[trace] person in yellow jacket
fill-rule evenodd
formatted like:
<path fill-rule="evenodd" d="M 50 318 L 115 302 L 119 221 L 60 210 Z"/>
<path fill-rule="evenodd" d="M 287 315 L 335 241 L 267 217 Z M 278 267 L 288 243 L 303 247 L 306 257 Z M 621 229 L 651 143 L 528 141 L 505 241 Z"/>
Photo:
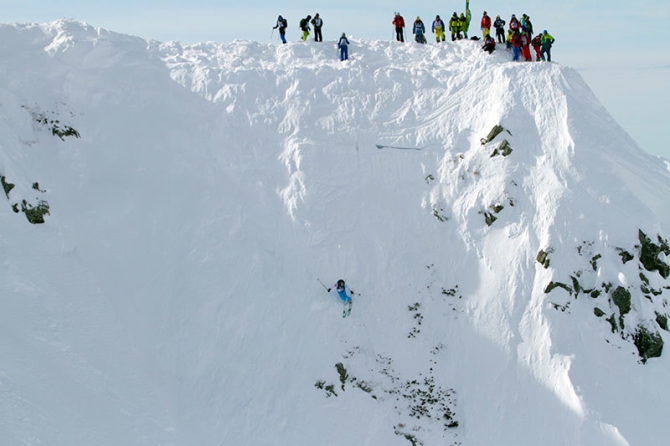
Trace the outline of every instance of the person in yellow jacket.
<path fill-rule="evenodd" d="M 506 48 L 508 49 L 512 48 L 512 44 L 511 40 L 514 33 L 515 32 L 511 29 L 510 28 L 507 32 L 506 39 Z"/>

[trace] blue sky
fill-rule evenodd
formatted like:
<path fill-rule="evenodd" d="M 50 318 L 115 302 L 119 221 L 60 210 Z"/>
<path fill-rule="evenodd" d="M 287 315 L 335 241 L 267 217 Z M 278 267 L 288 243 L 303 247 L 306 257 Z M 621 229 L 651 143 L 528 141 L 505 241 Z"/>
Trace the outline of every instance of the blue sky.
<path fill-rule="evenodd" d="M 553 51 L 553 60 L 579 70 L 604 105 L 621 125 L 646 151 L 670 159 L 670 145 L 664 141 L 663 134 L 670 115 L 670 53 L 666 29 L 670 20 L 670 1 L 566 0 L 559 2 L 521 0 L 513 1 L 487 1 L 471 0 L 472 21 L 471 34 L 477 33 L 479 20 L 484 10 L 494 17 L 498 14 L 507 21 L 512 14 L 528 13 L 537 31 L 547 28 L 557 41 Z M 301 0 L 280 2 L 267 0 L 235 1 L 117 0 L 113 2 L 101 2 L 94 0 L 0 0 L 0 22 L 42 22 L 65 18 L 77 20 L 114 31 L 162 41 L 176 40 L 188 43 L 210 40 L 228 42 L 238 39 L 277 42 L 277 33 L 272 31 L 277 15 L 282 14 L 289 19 L 288 39 L 299 39 L 298 20 L 308 14 L 320 13 L 324 20 L 324 40 L 334 40 L 344 31 L 350 36 L 369 39 L 391 39 L 393 11 L 400 11 L 408 22 L 419 15 L 428 25 L 437 14 L 445 18 L 455 11 L 464 12 L 465 0 L 454 2 L 372 0 L 315 2 Z"/>

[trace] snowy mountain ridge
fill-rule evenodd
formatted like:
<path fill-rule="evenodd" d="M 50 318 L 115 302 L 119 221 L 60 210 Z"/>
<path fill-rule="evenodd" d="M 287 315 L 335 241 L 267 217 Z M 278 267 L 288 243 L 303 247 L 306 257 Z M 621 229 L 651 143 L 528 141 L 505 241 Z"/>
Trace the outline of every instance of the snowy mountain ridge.
<path fill-rule="evenodd" d="M 422 45 L 352 39 L 351 62 L 338 62 L 334 42 L 275 45 L 243 41 L 186 45 L 121 35 L 71 20 L 42 24 L 0 26 L 0 174 L 7 199 L 0 212 L 4 233 L 0 238 L 3 335 L 0 368 L 0 435 L 9 444 L 616 444 L 651 444 L 664 438 L 667 356 L 660 353 L 667 337 L 668 243 L 670 175 L 663 161 L 642 152 L 607 113 L 575 70 L 550 63 L 513 63 L 504 49 L 487 55 L 475 41 Z M 342 276 L 356 292 L 352 315 L 343 320 L 337 298 L 322 289 Z"/>

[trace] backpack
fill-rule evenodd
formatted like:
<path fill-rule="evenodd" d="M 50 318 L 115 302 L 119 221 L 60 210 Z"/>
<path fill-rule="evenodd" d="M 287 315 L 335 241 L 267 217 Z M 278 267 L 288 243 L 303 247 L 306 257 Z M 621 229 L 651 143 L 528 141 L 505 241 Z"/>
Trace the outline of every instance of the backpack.
<path fill-rule="evenodd" d="M 282 24 L 282 28 L 287 28 L 288 24 L 287 26 L 287 19 L 285 18 L 283 18 L 281 22 Z"/>

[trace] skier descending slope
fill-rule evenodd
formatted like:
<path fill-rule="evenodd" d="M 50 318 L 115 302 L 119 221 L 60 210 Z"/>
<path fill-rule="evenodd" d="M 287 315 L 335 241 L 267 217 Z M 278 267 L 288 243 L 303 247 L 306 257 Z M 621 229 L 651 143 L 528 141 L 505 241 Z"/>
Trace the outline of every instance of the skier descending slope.
<path fill-rule="evenodd" d="M 337 292 L 344 304 L 343 313 L 343 318 L 350 315 L 352 306 L 352 300 L 349 294 L 353 296 L 354 292 L 348 285 L 346 285 L 344 280 L 339 279 L 333 287 Z M 332 288 L 327 288 L 327 291 L 330 292 Z"/>

